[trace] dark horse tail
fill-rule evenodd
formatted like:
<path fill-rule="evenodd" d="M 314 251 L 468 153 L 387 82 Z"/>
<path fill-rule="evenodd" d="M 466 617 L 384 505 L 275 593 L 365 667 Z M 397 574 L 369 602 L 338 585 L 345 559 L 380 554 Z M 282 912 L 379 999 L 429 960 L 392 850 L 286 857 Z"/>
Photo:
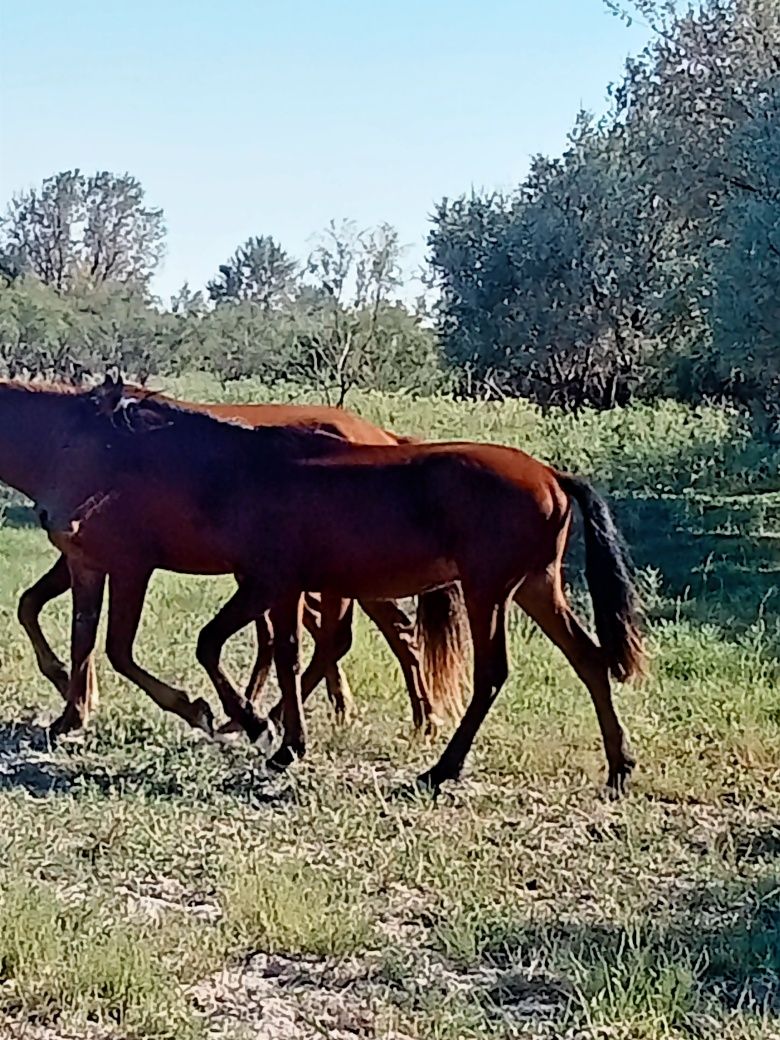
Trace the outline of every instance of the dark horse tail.
<path fill-rule="evenodd" d="M 444 719 L 457 720 L 463 713 L 463 687 L 468 641 L 467 617 L 460 584 L 453 584 L 423 593 L 418 597 L 415 635 L 423 657 L 423 672 L 433 712 Z"/>
<path fill-rule="evenodd" d="M 559 484 L 579 505 L 583 516 L 586 553 L 586 578 L 594 609 L 596 629 L 600 644 L 606 656 L 610 672 L 618 681 L 626 681 L 645 672 L 646 654 L 640 623 L 640 602 L 632 578 L 630 560 L 622 538 L 606 503 L 587 482 L 567 474 L 556 473 Z"/>

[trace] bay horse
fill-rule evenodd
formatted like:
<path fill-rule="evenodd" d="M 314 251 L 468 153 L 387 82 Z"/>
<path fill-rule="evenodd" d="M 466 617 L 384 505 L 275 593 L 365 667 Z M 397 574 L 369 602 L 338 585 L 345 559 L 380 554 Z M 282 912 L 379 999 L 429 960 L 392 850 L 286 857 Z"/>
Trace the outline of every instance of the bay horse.
<path fill-rule="evenodd" d="M 458 667 L 446 667 L 456 656 L 444 660 L 436 640 L 426 640 L 426 633 L 435 629 L 446 632 L 450 623 L 457 623 L 459 590 L 452 587 L 425 595 L 419 599 L 417 623 L 411 622 L 393 601 L 364 601 L 360 606 L 378 627 L 401 666 L 410 699 L 414 728 L 431 735 L 444 718 L 456 718 L 461 710 Z M 24 414 L 31 410 L 40 413 L 47 398 L 29 396 L 48 392 L 42 385 L 26 386 L 15 383 L 0 383 L 0 477 L 37 501 L 41 496 L 40 487 L 51 485 L 51 451 L 56 441 L 57 423 L 36 424 L 34 432 Z M 408 440 L 341 409 L 314 405 L 245 404 L 203 404 L 184 402 L 185 407 L 252 426 L 269 425 L 289 426 L 322 431 L 349 442 L 391 446 Z M 315 654 L 304 676 L 304 694 L 308 695 L 324 675 L 330 700 L 338 718 L 346 717 L 352 698 L 338 662 L 351 645 L 351 604 L 328 598 L 324 606 L 313 596 L 307 595 L 303 619 L 315 642 Z M 66 553 L 62 553 L 50 570 L 20 596 L 17 615 L 31 642 L 40 670 L 67 700 L 70 676 L 50 646 L 40 626 L 40 615 L 47 602 L 71 589 L 71 574 Z M 257 653 L 246 695 L 255 704 L 259 699 L 272 663 L 272 634 L 266 617 L 257 619 Z M 92 656 L 87 667 L 82 723 L 98 699 Z M 126 394 L 143 400 L 151 393 L 141 388 L 125 386 Z M 42 437 L 51 442 L 35 451 L 35 462 L 29 450 Z M 22 450 L 28 457 L 22 473 L 17 465 Z M 21 435 L 26 441 L 24 450 L 16 442 Z M 221 729 L 227 731 L 236 727 L 231 721 Z M 47 462 L 47 473 L 41 474 L 42 462 Z"/>
<path fill-rule="evenodd" d="M 283 742 L 270 764 L 281 769 L 306 752 L 306 735 L 298 660 L 302 595 L 310 587 L 325 595 L 353 599 L 401 598 L 460 581 L 474 648 L 473 694 L 462 720 L 436 764 L 419 778 L 420 785 L 434 790 L 460 773 L 479 727 L 507 677 L 506 610 L 513 599 L 562 651 L 592 695 L 605 749 L 610 789 L 622 791 L 635 762 L 612 701 L 610 677 L 625 682 L 643 671 L 645 657 L 637 597 L 624 547 L 607 505 L 589 484 L 509 447 L 461 442 L 355 447 L 321 434 L 271 428 L 251 429 L 154 399 L 143 401 L 125 397 L 119 385 L 106 385 L 98 394 L 114 419 L 96 436 L 92 420 L 75 460 L 83 479 L 81 491 L 71 483 L 50 500 L 69 523 L 61 539 L 86 567 L 98 559 L 109 572 L 109 584 L 154 566 L 196 571 L 217 556 L 240 579 L 237 591 L 200 633 L 196 652 L 230 716 L 249 723 L 250 738 L 261 734 L 220 665 L 220 654 L 227 638 L 269 610 L 274 630 L 274 657 L 282 698 Z M 593 603 L 598 643 L 580 626 L 564 595 L 562 568 L 574 502 L 584 517 L 587 582 Z M 78 495 L 96 484 L 103 489 L 99 499 L 86 500 Z M 122 627 L 121 621 L 109 622 L 109 643 Z M 153 530 L 155 539 L 141 542 L 143 530 Z M 119 604 L 128 602 L 127 587 L 116 597 Z"/>

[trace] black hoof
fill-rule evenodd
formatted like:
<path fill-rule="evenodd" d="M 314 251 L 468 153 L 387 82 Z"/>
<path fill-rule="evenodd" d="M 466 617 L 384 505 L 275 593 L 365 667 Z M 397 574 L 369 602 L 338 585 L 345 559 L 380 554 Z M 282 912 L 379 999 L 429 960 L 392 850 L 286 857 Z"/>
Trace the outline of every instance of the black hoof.
<path fill-rule="evenodd" d="M 414 785 L 416 794 L 430 794 L 435 797 L 440 793 L 442 781 L 437 776 L 433 770 L 429 770 L 417 777 Z"/>
<path fill-rule="evenodd" d="M 236 734 L 243 733 L 243 729 L 239 722 L 232 720 L 228 720 L 219 727 L 216 732 L 218 736 L 231 736 Z"/>
<path fill-rule="evenodd" d="M 260 738 L 266 733 L 268 726 L 266 719 L 260 717 L 250 709 L 241 713 L 240 722 L 249 740 L 253 743 L 257 743 Z"/>
<path fill-rule="evenodd" d="M 75 733 L 83 729 L 84 724 L 83 720 L 77 711 L 69 706 L 63 712 L 50 726 L 48 732 L 49 741 L 53 745 L 60 738 L 72 733 Z"/>
<path fill-rule="evenodd" d="M 203 698 L 197 698 L 193 703 L 193 719 L 192 724 L 193 728 L 200 729 L 213 739 L 215 735 L 214 722 L 214 716 L 210 706 Z"/>
<path fill-rule="evenodd" d="M 619 766 L 609 768 L 607 783 L 607 790 L 609 797 L 616 800 L 627 794 L 629 789 L 631 776 L 636 763 L 633 760 L 626 760 Z"/>
<path fill-rule="evenodd" d="M 287 770 L 290 766 L 294 764 L 298 757 L 293 749 L 288 745 L 283 744 L 267 761 L 267 765 L 270 770 L 277 773 L 281 773 Z"/>

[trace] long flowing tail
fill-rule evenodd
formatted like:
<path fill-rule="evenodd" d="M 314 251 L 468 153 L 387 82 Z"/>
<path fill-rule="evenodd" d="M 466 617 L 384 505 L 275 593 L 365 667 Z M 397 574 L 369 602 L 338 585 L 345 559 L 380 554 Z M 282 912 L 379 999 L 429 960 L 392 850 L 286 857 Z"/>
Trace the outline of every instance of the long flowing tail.
<path fill-rule="evenodd" d="M 561 486 L 578 504 L 583 515 L 586 553 L 586 578 L 593 604 L 597 635 L 606 655 L 610 672 L 618 681 L 626 681 L 645 672 L 646 665 L 646 652 L 640 625 L 640 602 L 632 578 L 630 561 L 623 540 L 606 503 L 587 482 L 567 474 L 557 473 L 557 479 Z"/>
<path fill-rule="evenodd" d="M 423 671 L 433 710 L 439 717 L 457 720 L 464 711 L 463 691 L 469 641 L 467 618 L 460 584 L 454 584 L 421 594 L 418 599 L 416 627 L 416 638 L 423 655 Z"/>

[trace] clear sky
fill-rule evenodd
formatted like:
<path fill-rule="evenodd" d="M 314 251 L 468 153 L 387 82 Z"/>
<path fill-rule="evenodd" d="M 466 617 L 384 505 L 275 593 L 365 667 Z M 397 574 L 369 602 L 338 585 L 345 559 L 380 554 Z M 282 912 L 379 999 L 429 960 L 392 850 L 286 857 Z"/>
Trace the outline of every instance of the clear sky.
<path fill-rule="evenodd" d="M 200 288 L 241 241 L 254 234 L 273 234 L 293 255 L 306 255 L 312 235 L 333 218 L 354 217 L 362 226 L 387 221 L 397 226 L 413 260 L 422 257 L 428 216 L 436 200 L 476 188 L 507 188 L 522 178 L 533 153 L 560 151 L 579 106 L 602 112 L 608 83 L 619 77 L 626 57 L 646 44 L 648 30 L 635 24 L 631 29 L 605 11 L 601 0 L 363 0 L 118 0 L 0 0 L 0 200 L 60 169 L 130 171 L 144 183 L 149 203 L 163 207 L 168 223 L 168 256 L 154 286 L 166 297 L 186 280 Z"/>

